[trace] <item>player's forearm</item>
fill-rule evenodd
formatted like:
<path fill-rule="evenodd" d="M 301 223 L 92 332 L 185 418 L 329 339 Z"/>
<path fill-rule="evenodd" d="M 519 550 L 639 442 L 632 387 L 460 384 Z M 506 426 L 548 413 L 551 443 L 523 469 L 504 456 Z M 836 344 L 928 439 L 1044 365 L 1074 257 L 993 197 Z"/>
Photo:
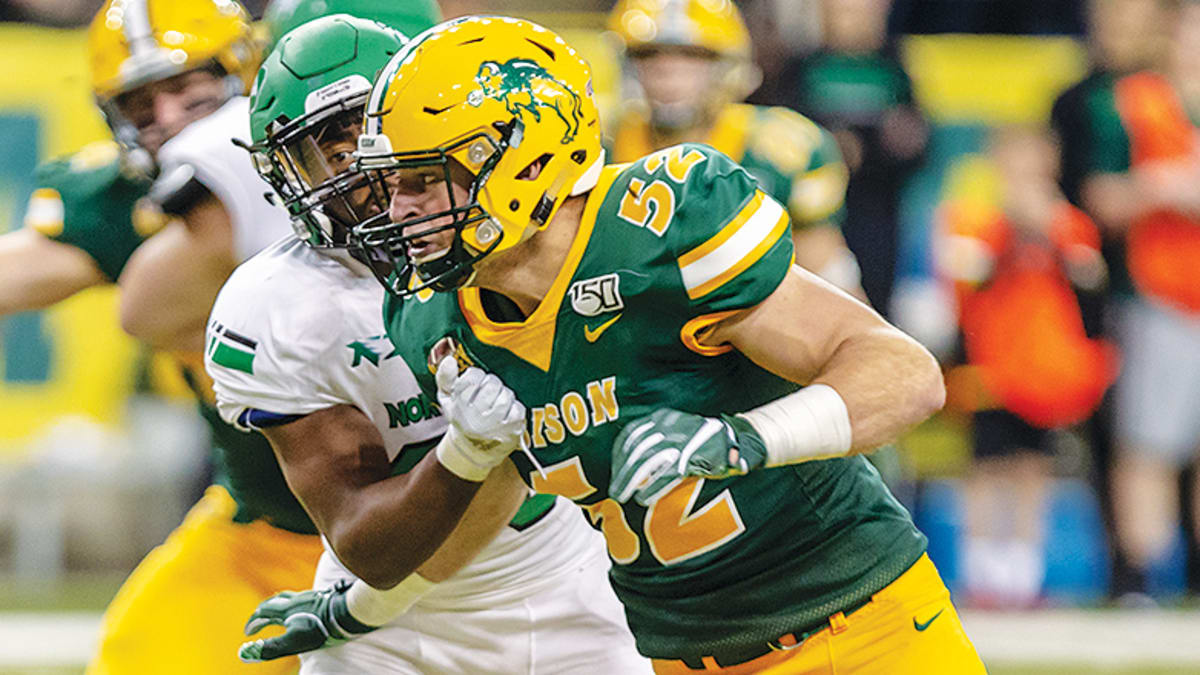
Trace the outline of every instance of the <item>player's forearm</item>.
<path fill-rule="evenodd" d="M 495 469 L 476 494 L 460 522 L 443 544 L 417 571 L 423 578 L 436 582 L 445 580 L 471 561 L 505 528 L 515 515 L 528 493 L 511 462 L 506 462 Z"/>
<path fill-rule="evenodd" d="M 119 316 L 122 329 L 132 336 L 156 348 L 175 351 L 202 349 L 204 330 L 215 292 L 205 287 L 215 285 L 218 289 L 220 280 L 211 281 L 198 274 L 188 274 L 186 268 L 171 266 L 169 257 L 135 254 L 120 278 L 121 295 Z"/>
<path fill-rule="evenodd" d="M 341 561 L 354 574 L 373 587 L 383 589 L 391 588 L 425 564 L 455 530 L 482 483 L 462 480 L 445 469 L 431 453 L 409 473 L 367 485 L 349 494 L 337 511 L 324 514 L 313 513 L 315 519 Z"/>
<path fill-rule="evenodd" d="M 0 236 L 0 316 L 25 311 L 44 309 L 88 287 L 105 283 L 107 279 L 87 253 L 73 246 L 50 240 L 35 231 L 24 229 Z"/>
<path fill-rule="evenodd" d="M 842 342 L 812 383 L 831 386 L 844 401 L 850 420 L 852 451 L 866 451 L 893 440 L 903 432 L 921 422 L 940 409 L 944 403 L 945 389 L 940 369 L 934 357 L 916 341 L 896 329 L 882 327 L 853 336 Z"/>

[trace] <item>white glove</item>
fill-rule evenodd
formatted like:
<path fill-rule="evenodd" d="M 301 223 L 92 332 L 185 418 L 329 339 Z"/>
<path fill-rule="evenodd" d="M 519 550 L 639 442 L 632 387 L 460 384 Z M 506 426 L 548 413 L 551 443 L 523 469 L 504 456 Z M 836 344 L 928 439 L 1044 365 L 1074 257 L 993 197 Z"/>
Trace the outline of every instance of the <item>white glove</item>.
<path fill-rule="evenodd" d="M 449 423 L 447 432 L 436 448 L 437 458 L 449 471 L 468 481 L 480 482 L 513 451 L 520 447 L 525 425 L 525 407 L 516 398 L 514 393 L 496 375 L 484 372 L 476 367 L 468 368 L 460 374 L 456 358 L 447 355 L 439 364 L 435 376 L 438 389 L 438 402 Z"/>

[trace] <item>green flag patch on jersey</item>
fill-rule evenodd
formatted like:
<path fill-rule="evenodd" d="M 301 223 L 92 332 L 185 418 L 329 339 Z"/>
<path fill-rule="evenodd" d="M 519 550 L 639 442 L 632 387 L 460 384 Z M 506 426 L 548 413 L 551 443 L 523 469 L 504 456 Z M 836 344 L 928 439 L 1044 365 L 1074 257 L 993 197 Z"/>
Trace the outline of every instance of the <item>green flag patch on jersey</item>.
<path fill-rule="evenodd" d="M 253 374 L 253 363 L 257 346 L 257 342 L 230 329 L 215 321 L 210 326 L 210 335 L 207 348 L 209 356 L 213 363 L 231 369 Z"/>

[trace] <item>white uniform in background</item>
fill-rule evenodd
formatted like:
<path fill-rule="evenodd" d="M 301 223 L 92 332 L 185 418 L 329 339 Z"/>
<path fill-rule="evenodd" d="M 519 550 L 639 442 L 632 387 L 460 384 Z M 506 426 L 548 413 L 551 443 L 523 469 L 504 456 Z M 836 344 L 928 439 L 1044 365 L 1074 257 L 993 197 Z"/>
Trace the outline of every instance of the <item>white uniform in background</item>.
<path fill-rule="evenodd" d="M 191 166 L 196 178 L 220 201 L 229 215 L 232 228 L 235 261 L 241 262 L 293 231 L 286 211 L 268 202 L 264 195 L 272 189 L 257 173 L 246 150 L 235 145 L 231 139 L 236 138 L 247 143 L 251 137 L 249 122 L 249 98 L 236 95 L 212 114 L 191 124 L 163 145 L 156 157 L 163 176 L 168 175 L 181 165 Z"/>
<path fill-rule="evenodd" d="M 227 282 L 214 305 L 206 340 L 206 367 L 213 378 L 221 417 L 244 429 L 278 423 L 340 404 L 352 404 L 368 416 L 382 435 L 389 458 L 407 469 L 445 429 L 444 419 L 421 392 L 403 359 L 395 355 L 385 334 L 381 310 L 384 290 L 368 270 L 343 251 L 315 250 L 293 237 L 276 243 L 239 267 Z M 602 540 L 574 505 L 559 498 L 543 516 L 518 530 L 509 524 L 476 558 L 389 625 L 342 645 L 302 655 L 302 673 L 580 673 L 650 673 L 650 663 L 637 654 L 621 608 L 607 581 L 608 560 Z M 327 546 L 313 586 L 319 588 L 353 577 L 337 560 Z"/>

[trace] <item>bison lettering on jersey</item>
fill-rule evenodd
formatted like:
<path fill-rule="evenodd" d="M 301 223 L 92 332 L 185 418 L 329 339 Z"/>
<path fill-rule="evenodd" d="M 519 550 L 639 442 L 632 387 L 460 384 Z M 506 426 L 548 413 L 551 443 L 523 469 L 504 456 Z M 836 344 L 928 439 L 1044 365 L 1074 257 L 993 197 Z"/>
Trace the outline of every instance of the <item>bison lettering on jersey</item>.
<path fill-rule="evenodd" d="M 581 436 L 591 427 L 618 419 L 620 413 L 616 387 L 615 375 L 587 382 L 584 392 L 570 391 L 564 393 L 558 402 L 549 402 L 542 406 L 532 408 L 530 434 L 533 447 L 544 448 L 551 444 L 560 444 L 566 439 L 568 431 L 572 436 Z"/>

